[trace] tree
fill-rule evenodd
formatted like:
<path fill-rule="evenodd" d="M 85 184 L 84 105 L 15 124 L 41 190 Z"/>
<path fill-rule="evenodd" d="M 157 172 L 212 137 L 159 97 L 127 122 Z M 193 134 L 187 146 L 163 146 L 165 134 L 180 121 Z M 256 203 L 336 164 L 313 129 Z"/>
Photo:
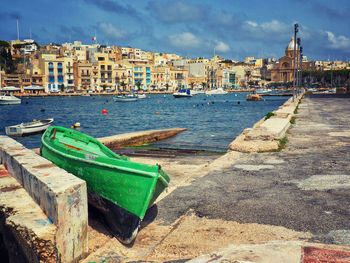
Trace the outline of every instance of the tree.
<path fill-rule="evenodd" d="M 137 91 L 139 91 L 142 84 L 141 81 L 138 81 L 135 83 L 137 87 Z"/>
<path fill-rule="evenodd" d="M 65 87 L 64 84 L 61 84 L 60 86 L 61 92 L 63 92 Z"/>
<path fill-rule="evenodd" d="M 165 84 L 166 90 L 167 92 L 169 88 L 169 84 L 167 83 Z"/>
<path fill-rule="evenodd" d="M 191 82 L 190 85 L 192 90 L 193 90 L 194 84 L 194 82 Z"/>
<path fill-rule="evenodd" d="M 122 90 L 125 91 L 125 88 L 127 84 L 126 85 L 125 81 L 123 81 L 121 82 Z"/>
<path fill-rule="evenodd" d="M 207 83 L 206 82 L 202 82 L 201 85 L 203 89 L 205 89 L 207 85 Z"/>

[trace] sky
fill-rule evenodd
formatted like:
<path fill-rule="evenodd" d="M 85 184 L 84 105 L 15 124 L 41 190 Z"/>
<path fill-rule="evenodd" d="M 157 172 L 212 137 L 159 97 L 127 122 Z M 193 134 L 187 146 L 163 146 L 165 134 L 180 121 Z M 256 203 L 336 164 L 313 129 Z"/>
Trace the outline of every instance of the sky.
<path fill-rule="evenodd" d="M 61 44 L 67 42 L 80 41 L 84 44 L 93 44 L 92 37 L 96 36 L 98 44 L 138 48 L 147 51 L 165 53 L 174 53 L 187 58 L 203 57 L 208 58 L 218 55 L 225 59 L 242 60 L 249 55 L 258 58 L 278 58 L 284 56 L 284 51 L 294 32 L 294 24 L 299 23 L 298 36 L 301 40 L 304 55 L 310 60 L 350 60 L 350 0 L 127 0 L 54 0 L 1 0 L 0 17 L 0 40 L 17 40 L 17 18 L 19 23 L 20 40 L 32 37 L 38 44 L 42 45 L 54 42 Z"/>

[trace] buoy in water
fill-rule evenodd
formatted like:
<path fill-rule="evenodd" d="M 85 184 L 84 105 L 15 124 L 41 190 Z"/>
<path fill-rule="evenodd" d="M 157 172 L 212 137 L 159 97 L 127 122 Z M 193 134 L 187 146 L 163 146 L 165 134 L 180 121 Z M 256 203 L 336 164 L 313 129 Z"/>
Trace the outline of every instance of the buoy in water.
<path fill-rule="evenodd" d="M 45 112 L 45 108 L 44 110 L 42 107 L 41 112 Z"/>
<path fill-rule="evenodd" d="M 72 128 L 76 128 L 80 127 L 80 123 L 78 122 L 77 122 L 72 126 L 70 127 Z"/>
<path fill-rule="evenodd" d="M 239 104 L 240 104 L 240 101 L 236 102 Z"/>
<path fill-rule="evenodd" d="M 103 109 L 102 112 L 103 114 L 107 114 L 107 110 L 105 109 Z"/>
<path fill-rule="evenodd" d="M 196 108 L 196 105 L 193 105 L 193 108 Z"/>
<path fill-rule="evenodd" d="M 158 115 L 158 112 L 154 113 L 157 115 Z"/>

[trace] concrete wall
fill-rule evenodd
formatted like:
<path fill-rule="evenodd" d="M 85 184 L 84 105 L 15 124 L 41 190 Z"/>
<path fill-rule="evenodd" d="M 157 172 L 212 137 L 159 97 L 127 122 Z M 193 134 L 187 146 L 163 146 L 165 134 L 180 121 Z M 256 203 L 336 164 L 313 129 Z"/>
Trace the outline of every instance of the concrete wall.
<path fill-rule="evenodd" d="M 39 206 L 49 219 L 56 226 L 55 241 L 59 262 L 74 262 L 83 257 L 88 253 L 88 239 L 87 235 L 88 219 L 87 201 L 86 182 L 80 179 L 53 164 L 49 161 L 22 146 L 21 144 L 6 136 L 0 136 L 0 164 L 3 164 L 11 176 L 13 176 Z"/>

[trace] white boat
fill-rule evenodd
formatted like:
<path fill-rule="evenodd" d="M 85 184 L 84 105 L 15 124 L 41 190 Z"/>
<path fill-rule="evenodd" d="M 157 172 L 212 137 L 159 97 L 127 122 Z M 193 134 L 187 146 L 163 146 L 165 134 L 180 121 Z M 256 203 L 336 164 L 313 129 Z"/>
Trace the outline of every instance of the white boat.
<path fill-rule="evenodd" d="M 272 92 L 272 89 L 266 88 L 259 88 L 261 89 L 256 89 L 256 93 L 258 94 L 262 94 L 270 92 Z"/>
<path fill-rule="evenodd" d="M 0 105 L 8 105 L 21 104 L 21 99 L 9 94 L 5 93 L 4 94 L 0 94 Z"/>
<path fill-rule="evenodd" d="M 217 89 L 206 91 L 206 95 L 224 95 L 228 93 L 227 91 L 226 91 L 222 88 L 217 88 Z"/>
<path fill-rule="evenodd" d="M 173 93 L 173 96 L 176 98 L 188 98 L 193 96 L 193 95 L 189 89 L 182 89 L 178 90 L 179 91 Z"/>
<path fill-rule="evenodd" d="M 34 134 L 44 132 L 51 124 L 54 120 L 53 118 L 48 118 L 50 119 L 45 119 L 31 122 L 27 123 L 23 123 L 16 125 L 5 127 L 5 131 L 8 136 L 22 136 Z"/>
<path fill-rule="evenodd" d="M 131 94 L 127 95 L 120 95 L 113 97 L 113 100 L 116 102 L 129 102 L 136 101 L 138 100 L 138 96 L 134 94 Z"/>
<path fill-rule="evenodd" d="M 145 99 L 146 98 L 146 94 L 137 94 L 138 99 Z"/>

